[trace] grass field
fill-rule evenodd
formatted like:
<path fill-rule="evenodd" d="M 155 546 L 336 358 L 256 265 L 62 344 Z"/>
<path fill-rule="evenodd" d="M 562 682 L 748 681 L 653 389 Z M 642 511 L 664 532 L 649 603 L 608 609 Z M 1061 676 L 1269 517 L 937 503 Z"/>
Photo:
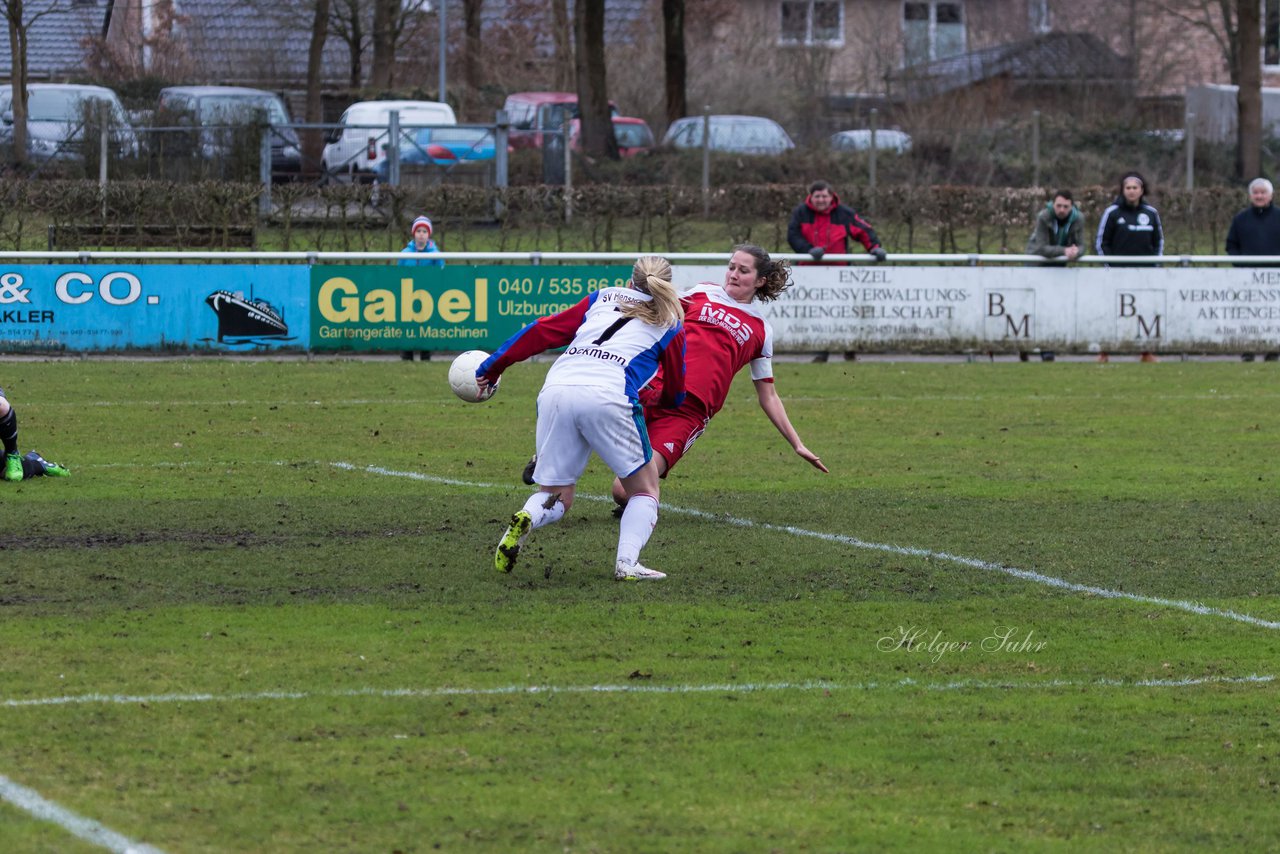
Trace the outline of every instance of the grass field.
<path fill-rule="evenodd" d="M 533 402 L 547 362 L 511 368 L 496 399 L 477 407 L 456 402 L 443 382 L 447 362 L 205 360 L 4 362 L 0 380 L 19 412 L 22 444 L 72 468 L 72 478 L 0 483 L 0 847 L 12 852 L 156 849 L 167 851 L 1259 851 L 1280 849 L 1280 581 L 1278 371 L 1272 363 L 780 363 L 776 370 L 793 422 L 833 471 L 824 477 L 789 452 L 740 383 L 725 411 L 664 486 L 662 518 L 644 557 L 670 579 L 631 586 L 611 580 L 616 524 L 605 501 L 609 476 L 594 462 L 568 519 L 535 533 L 511 578 L 493 572 L 492 547 L 527 493 L 518 476 L 532 444 Z"/>

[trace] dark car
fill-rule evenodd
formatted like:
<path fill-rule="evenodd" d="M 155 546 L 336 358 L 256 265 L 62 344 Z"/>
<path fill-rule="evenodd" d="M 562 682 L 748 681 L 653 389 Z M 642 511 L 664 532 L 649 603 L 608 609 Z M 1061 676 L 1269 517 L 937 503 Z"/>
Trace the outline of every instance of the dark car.
<path fill-rule="evenodd" d="M 272 176 L 285 177 L 297 175 L 301 167 L 300 145 L 284 101 L 278 94 L 264 90 L 226 86 L 179 86 L 165 88 L 160 93 L 155 119 L 158 134 L 170 134 L 195 128 L 198 136 L 173 139 L 170 151 L 190 153 L 214 162 L 223 163 L 238 151 L 251 161 L 256 161 L 255 152 L 261 151 L 260 128 L 269 127 Z"/>

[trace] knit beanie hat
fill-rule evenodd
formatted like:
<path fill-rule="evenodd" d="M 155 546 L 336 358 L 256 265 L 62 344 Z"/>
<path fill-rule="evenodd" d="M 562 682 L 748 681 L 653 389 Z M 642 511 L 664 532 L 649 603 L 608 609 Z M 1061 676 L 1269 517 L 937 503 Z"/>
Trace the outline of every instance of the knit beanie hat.
<path fill-rule="evenodd" d="M 416 218 L 412 223 L 410 230 L 411 235 L 418 230 L 418 228 L 425 226 L 428 232 L 429 238 L 434 232 L 432 221 L 425 215 Z"/>

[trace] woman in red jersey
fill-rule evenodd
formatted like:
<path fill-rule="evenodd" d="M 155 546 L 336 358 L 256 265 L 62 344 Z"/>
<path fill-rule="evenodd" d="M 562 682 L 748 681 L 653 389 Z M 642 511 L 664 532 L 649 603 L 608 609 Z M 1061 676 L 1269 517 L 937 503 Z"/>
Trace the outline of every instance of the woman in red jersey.
<path fill-rule="evenodd" d="M 748 364 L 761 409 L 799 456 L 824 473 L 829 471 L 818 456 L 806 447 L 791 422 L 774 384 L 772 365 L 773 348 L 772 329 L 756 304 L 774 300 L 791 284 L 791 271 L 786 261 L 775 261 L 760 247 L 746 243 L 735 247 L 722 284 L 702 283 L 682 296 L 686 342 L 685 401 L 677 408 L 655 406 L 660 392 L 660 374 L 641 395 L 650 442 L 655 454 L 651 463 L 662 477 L 683 457 L 724 404 L 734 375 Z M 615 479 L 613 493 L 617 502 L 625 504 L 625 493 Z"/>

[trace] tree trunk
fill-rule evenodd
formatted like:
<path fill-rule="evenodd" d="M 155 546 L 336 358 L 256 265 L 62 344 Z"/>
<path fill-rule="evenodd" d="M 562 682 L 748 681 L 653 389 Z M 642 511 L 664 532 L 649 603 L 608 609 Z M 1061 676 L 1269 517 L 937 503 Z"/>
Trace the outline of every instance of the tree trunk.
<path fill-rule="evenodd" d="M 28 80 L 27 32 L 24 20 L 24 0 L 6 0 L 6 16 L 9 28 L 9 37 L 12 61 L 11 79 L 12 93 L 13 145 L 12 161 L 17 167 L 28 163 L 27 92 L 26 87 Z"/>
<path fill-rule="evenodd" d="M 1236 164 L 1239 178 L 1246 181 L 1259 176 L 1262 138 L 1262 94 L 1260 16 L 1259 4 L 1254 0 L 1241 0 L 1237 4 L 1239 47 L 1237 54 L 1239 64 L 1237 109 L 1238 139 Z"/>
<path fill-rule="evenodd" d="M 362 53 L 363 31 L 362 26 L 358 20 L 353 20 L 351 40 L 348 44 L 350 62 L 349 66 L 349 86 L 354 90 L 358 90 L 363 84 L 363 57 Z"/>
<path fill-rule="evenodd" d="M 688 114 L 687 95 L 687 60 L 685 48 L 684 33 L 685 0 L 663 0 L 662 6 L 664 25 L 664 60 L 666 103 L 666 118 L 668 125 Z"/>
<path fill-rule="evenodd" d="M 620 156 L 611 118 L 606 77 L 604 42 L 604 0 L 578 0 L 575 4 L 575 27 L 577 87 L 581 120 L 581 141 L 583 153 L 588 156 L 619 160 Z"/>
<path fill-rule="evenodd" d="M 328 22 L 330 11 L 330 0 L 315 0 L 308 52 L 304 119 L 307 124 L 317 124 L 323 122 L 323 112 L 321 92 L 321 72 L 323 61 L 323 52 L 328 32 Z M 313 174 L 318 171 L 324 145 L 324 132 L 319 129 L 307 129 L 299 136 L 302 147 L 302 171 L 306 174 Z"/>
<path fill-rule="evenodd" d="M 370 87 L 377 91 L 385 91 L 391 89 L 393 83 L 396 52 L 395 37 L 395 22 L 399 4 L 398 0 L 374 0 L 373 11 L 372 62 L 370 80 Z"/>
<path fill-rule="evenodd" d="M 465 0 L 463 10 L 464 17 L 463 88 L 463 112 L 469 112 L 468 108 L 478 103 L 478 93 L 482 85 L 481 53 L 482 49 L 482 14 L 483 0 Z M 491 115 L 484 118 L 486 121 L 492 119 Z"/>
<path fill-rule="evenodd" d="M 551 0 L 553 22 L 552 26 L 555 56 L 554 65 L 554 89 L 561 91 L 574 90 L 575 64 L 573 45 L 573 28 L 567 10 L 567 0 Z"/>

